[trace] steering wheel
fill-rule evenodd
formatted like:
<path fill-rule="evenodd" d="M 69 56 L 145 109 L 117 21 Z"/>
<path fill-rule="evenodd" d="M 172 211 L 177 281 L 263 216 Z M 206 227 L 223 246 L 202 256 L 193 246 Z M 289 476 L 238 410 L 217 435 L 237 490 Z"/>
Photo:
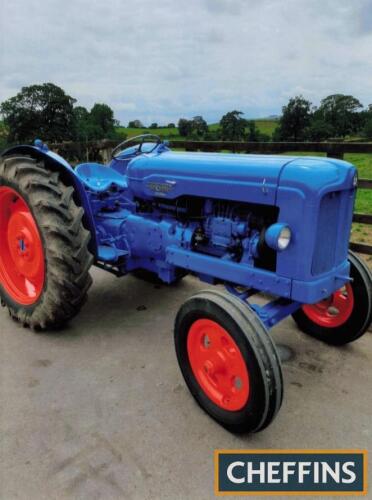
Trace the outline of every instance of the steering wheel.
<path fill-rule="evenodd" d="M 119 159 L 118 151 L 124 150 L 130 144 L 139 142 L 139 146 L 136 152 L 136 155 L 141 154 L 143 145 L 146 139 L 151 138 L 156 140 L 154 146 L 150 151 L 146 151 L 146 153 L 150 153 L 154 151 L 158 145 L 162 143 L 161 139 L 158 135 L 152 134 L 143 134 L 124 140 L 114 148 L 111 155 L 113 159 Z M 153 140 L 149 142 L 154 142 Z"/>

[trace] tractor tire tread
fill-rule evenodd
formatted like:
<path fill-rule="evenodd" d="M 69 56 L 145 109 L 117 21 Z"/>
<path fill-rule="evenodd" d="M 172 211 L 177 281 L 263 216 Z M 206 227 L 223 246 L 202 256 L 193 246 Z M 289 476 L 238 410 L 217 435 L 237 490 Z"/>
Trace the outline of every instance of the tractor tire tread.
<path fill-rule="evenodd" d="M 36 303 L 31 306 L 24 306 L 16 303 L 0 288 L 3 303 L 7 306 L 11 317 L 24 325 L 37 330 L 59 328 L 78 313 L 85 300 L 92 281 L 89 270 L 93 262 L 93 257 L 88 248 L 90 234 L 83 226 L 83 209 L 77 206 L 73 198 L 73 188 L 64 184 L 61 180 L 58 172 L 50 172 L 43 162 L 25 156 L 4 157 L 0 162 L 0 182 L 11 187 L 20 193 L 29 206 L 38 225 L 43 243 L 46 272 L 44 290 Z"/>

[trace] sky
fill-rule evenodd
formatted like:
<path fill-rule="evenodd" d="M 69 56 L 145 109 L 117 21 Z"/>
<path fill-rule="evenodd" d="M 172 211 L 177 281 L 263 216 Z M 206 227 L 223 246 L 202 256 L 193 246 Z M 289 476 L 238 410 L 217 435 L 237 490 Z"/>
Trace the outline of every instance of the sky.
<path fill-rule="evenodd" d="M 97 102 L 107 103 L 113 108 L 116 118 L 124 124 L 133 119 L 140 119 L 144 124 L 177 122 L 179 118 L 201 115 L 210 123 L 218 121 L 223 114 L 234 109 L 242 110 L 247 118 L 257 118 L 279 113 L 291 96 L 301 94 L 317 105 L 323 97 L 335 93 L 353 94 L 365 105 L 372 103 L 372 0 L 93 0 L 1 0 L 0 39 L 0 102 L 15 95 L 22 86 L 52 81 L 89 109 Z"/>

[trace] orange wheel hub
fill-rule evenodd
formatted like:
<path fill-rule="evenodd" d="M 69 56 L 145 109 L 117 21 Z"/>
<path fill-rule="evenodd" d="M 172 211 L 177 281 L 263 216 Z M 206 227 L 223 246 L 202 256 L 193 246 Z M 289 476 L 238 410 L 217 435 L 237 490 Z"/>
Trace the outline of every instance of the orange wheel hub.
<path fill-rule="evenodd" d="M 27 204 L 20 194 L 8 186 L 0 186 L 0 281 L 7 294 L 16 302 L 23 305 L 30 305 L 36 302 L 43 290 L 45 277 L 45 268 L 43 246 L 39 231 L 35 220 Z"/>
<path fill-rule="evenodd" d="M 189 360 L 193 373 L 204 392 L 213 403 L 226 410 L 237 411 L 243 408 L 248 401 L 250 390 L 248 370 L 242 354 L 232 336 L 219 324 L 209 319 L 199 319 L 192 324 L 188 333 L 187 342 L 187 348 Z"/>
<path fill-rule="evenodd" d="M 331 296 L 315 304 L 308 305 L 304 305 L 302 309 L 309 319 L 320 326 L 324 327 L 335 328 L 340 326 L 348 320 L 353 310 L 354 304 L 354 296 L 352 287 L 350 283 L 348 283 L 342 288 L 333 293 Z"/>

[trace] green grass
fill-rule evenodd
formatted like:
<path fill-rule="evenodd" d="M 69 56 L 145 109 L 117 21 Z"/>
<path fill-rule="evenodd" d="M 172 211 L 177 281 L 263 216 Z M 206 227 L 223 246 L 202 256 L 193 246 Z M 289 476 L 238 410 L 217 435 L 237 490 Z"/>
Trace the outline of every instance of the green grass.
<path fill-rule="evenodd" d="M 268 135 L 271 137 L 278 125 L 278 121 L 277 120 L 263 119 L 257 119 L 259 120 L 254 120 L 256 125 L 256 126 L 260 132 Z"/>
<path fill-rule="evenodd" d="M 349 154 L 345 154 L 345 160 L 351 162 L 357 167 L 358 171 L 359 178 L 372 179 L 372 154 Z M 357 193 L 356 206 L 355 208 L 357 212 L 369 214 L 372 214 L 372 190 L 363 189 L 359 189 Z M 370 234 L 372 240 L 372 226 L 364 226 Z"/>
<path fill-rule="evenodd" d="M 358 169 L 358 173 L 360 178 L 365 178 L 372 179 L 372 154 L 361 154 L 347 153 L 344 155 L 344 159 L 354 164 Z M 372 190 L 371 193 L 372 195 Z"/>
<path fill-rule="evenodd" d="M 142 134 L 146 133 L 150 133 L 158 135 L 166 139 L 171 139 L 175 140 L 180 139 L 186 139 L 179 135 L 178 128 L 173 128 L 163 127 L 154 129 L 148 128 L 131 128 L 120 126 L 116 128 L 118 135 L 124 137 L 125 135 L 129 138 Z M 259 120 L 254 120 L 259 131 L 270 136 L 271 137 L 278 123 L 276 120 L 264 119 L 257 119 Z M 209 131 L 216 131 L 219 127 L 219 123 L 215 123 L 208 125 Z"/>

